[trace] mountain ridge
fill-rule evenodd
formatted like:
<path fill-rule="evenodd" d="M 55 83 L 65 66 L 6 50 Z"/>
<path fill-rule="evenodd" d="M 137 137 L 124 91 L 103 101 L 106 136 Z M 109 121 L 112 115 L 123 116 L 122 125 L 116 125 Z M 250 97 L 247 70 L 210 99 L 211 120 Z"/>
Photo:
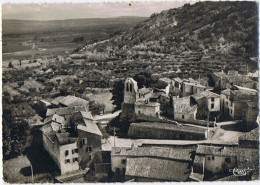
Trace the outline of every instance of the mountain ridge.
<path fill-rule="evenodd" d="M 232 69 L 238 70 L 246 64 L 250 57 L 256 57 L 258 53 L 258 29 L 257 25 L 258 19 L 258 10 L 256 2 L 199 2 L 191 5 L 187 4 L 178 8 L 166 10 L 156 14 L 152 14 L 149 18 L 139 23 L 134 27 L 112 38 L 105 42 L 101 42 L 90 46 L 83 47 L 77 54 L 84 58 L 88 59 L 89 53 L 99 53 L 103 54 L 105 58 L 109 59 L 111 55 L 118 59 L 123 60 L 147 61 L 152 63 L 156 60 L 162 61 L 164 60 L 175 63 L 181 61 L 180 56 L 190 61 L 195 62 L 194 66 L 204 66 L 203 72 L 210 68 L 209 72 L 214 71 L 214 66 L 217 71 Z M 184 69 L 179 69 L 183 72 L 188 71 Z M 192 54 L 195 59 L 190 60 Z M 204 67 L 205 59 L 208 61 Z M 212 66 L 207 65 L 211 62 Z"/>

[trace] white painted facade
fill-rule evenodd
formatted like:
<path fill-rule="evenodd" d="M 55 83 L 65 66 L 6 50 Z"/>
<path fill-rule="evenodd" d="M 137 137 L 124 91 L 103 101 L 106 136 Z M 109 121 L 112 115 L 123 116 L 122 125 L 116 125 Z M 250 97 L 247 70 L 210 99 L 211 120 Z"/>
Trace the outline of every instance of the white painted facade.
<path fill-rule="evenodd" d="M 79 170 L 79 166 L 78 161 L 79 161 L 77 149 L 77 142 L 72 143 L 68 144 L 60 145 L 59 144 L 57 141 L 57 140 L 52 141 L 47 135 L 43 134 L 43 146 L 44 148 L 50 155 L 59 168 L 60 168 L 61 174 L 63 174 L 74 171 Z"/>
<path fill-rule="evenodd" d="M 143 115 L 153 117 L 159 117 L 160 113 L 160 104 L 158 103 L 149 103 L 145 104 L 147 103 L 142 104 L 137 102 L 135 105 L 135 113 L 138 118 L 138 115 Z"/>
<path fill-rule="evenodd" d="M 207 98 L 207 105 L 209 112 L 219 112 L 220 110 L 220 97 L 210 97 L 212 98 Z"/>

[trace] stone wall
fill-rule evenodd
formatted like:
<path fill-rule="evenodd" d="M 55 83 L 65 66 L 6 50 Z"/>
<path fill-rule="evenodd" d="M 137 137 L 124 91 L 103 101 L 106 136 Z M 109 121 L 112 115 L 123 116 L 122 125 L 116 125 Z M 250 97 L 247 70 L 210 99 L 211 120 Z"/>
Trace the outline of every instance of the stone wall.
<path fill-rule="evenodd" d="M 148 139 L 163 139 L 168 140 L 166 139 L 181 140 L 204 140 L 205 138 L 205 133 L 188 132 L 175 130 L 169 130 L 165 129 L 153 128 L 142 126 L 138 126 L 131 124 L 129 129 L 128 132 L 129 137 L 133 138 Z"/>

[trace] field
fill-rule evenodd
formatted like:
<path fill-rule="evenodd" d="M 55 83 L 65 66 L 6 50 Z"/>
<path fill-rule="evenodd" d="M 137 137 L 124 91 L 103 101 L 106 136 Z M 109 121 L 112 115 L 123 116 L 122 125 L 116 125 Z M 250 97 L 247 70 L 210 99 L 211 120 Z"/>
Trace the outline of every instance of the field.
<path fill-rule="evenodd" d="M 45 21 L 34 21 L 12 20 L 3 20 L 2 27 L 3 25 L 3 46 L 2 44 L 3 61 L 8 61 L 12 59 L 20 59 L 45 57 L 54 57 L 58 55 L 64 55 L 70 53 L 77 48 L 80 48 L 85 45 L 110 38 L 120 32 L 125 31 L 144 19 L 143 17 L 120 17 L 118 18 L 96 19 L 83 19 L 67 20 Z"/>

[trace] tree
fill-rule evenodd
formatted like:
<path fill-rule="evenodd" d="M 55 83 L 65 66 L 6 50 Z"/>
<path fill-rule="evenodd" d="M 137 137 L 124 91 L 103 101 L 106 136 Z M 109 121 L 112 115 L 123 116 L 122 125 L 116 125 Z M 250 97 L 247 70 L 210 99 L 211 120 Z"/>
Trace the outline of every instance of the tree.
<path fill-rule="evenodd" d="M 111 101 L 113 101 L 112 103 L 115 107 L 114 111 L 120 110 L 121 109 L 121 105 L 124 99 L 124 84 L 122 80 L 115 82 L 113 86 L 113 88 L 110 92 L 112 93 L 112 96 Z"/>

